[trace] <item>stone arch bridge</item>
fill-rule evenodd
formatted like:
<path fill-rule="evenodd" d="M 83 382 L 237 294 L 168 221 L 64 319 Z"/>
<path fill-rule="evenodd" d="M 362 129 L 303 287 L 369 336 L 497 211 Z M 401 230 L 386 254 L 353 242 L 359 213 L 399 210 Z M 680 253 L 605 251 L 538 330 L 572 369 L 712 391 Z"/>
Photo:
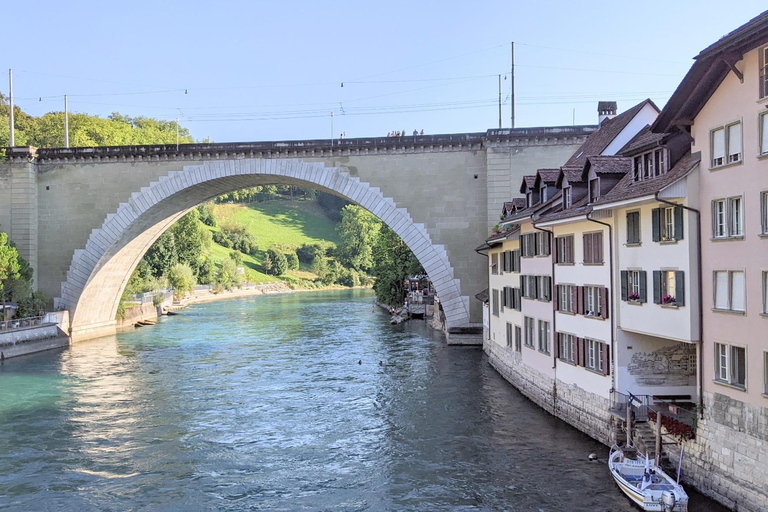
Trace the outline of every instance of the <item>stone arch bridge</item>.
<path fill-rule="evenodd" d="M 482 311 L 473 295 L 486 287 L 486 261 L 473 250 L 497 221 L 503 201 L 516 194 L 521 177 L 541 167 L 560 166 L 596 127 L 594 126 L 495 130 L 482 133 L 392 138 L 278 142 L 54 149 L 7 148 L 5 162 L 0 164 L 0 230 L 6 231 L 35 270 L 36 288 L 55 299 L 55 306 L 69 310 L 72 337 L 76 340 L 113 333 L 118 301 L 131 273 L 153 241 L 189 210 L 205 201 L 233 190 L 267 184 L 290 184 L 329 192 L 366 208 L 390 226 L 413 250 L 432 280 L 443 305 L 448 329 L 481 321 Z"/>

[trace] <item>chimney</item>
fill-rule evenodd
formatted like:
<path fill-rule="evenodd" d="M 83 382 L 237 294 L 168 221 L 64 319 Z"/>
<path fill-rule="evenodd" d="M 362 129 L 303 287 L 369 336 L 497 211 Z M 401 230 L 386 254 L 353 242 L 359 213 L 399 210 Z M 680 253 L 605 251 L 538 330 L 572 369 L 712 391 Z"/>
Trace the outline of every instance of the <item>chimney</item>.
<path fill-rule="evenodd" d="M 598 124 L 602 125 L 605 120 L 610 119 L 616 116 L 617 110 L 617 103 L 614 101 L 598 101 Z"/>

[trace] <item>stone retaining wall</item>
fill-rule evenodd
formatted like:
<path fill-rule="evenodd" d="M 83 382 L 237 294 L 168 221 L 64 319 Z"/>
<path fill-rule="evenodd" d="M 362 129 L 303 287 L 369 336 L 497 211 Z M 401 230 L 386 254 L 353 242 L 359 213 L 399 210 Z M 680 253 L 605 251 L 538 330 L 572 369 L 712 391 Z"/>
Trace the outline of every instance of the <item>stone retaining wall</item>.
<path fill-rule="evenodd" d="M 15 330 L 7 332 L 0 333 L 0 359 L 5 359 L 18 356 L 30 354 L 46 350 L 68 346 L 69 344 L 69 337 L 55 324 L 44 324 L 44 325 Z"/>
<path fill-rule="evenodd" d="M 696 439 L 684 443 L 683 470 L 683 481 L 695 487 L 706 495 L 739 512 L 755 512 L 768 510 L 768 408 L 751 406 L 718 393 L 704 393 L 704 419 L 699 419 Z M 680 452 L 678 446 L 670 445 L 666 450 L 670 461 L 676 465 Z"/>
<path fill-rule="evenodd" d="M 521 355 L 510 348 L 500 346 L 486 339 L 483 346 L 489 357 L 490 364 L 508 381 L 535 403 L 545 410 L 595 439 L 609 446 L 616 442 L 617 423 L 609 413 L 609 400 L 586 391 L 574 385 L 550 378 L 523 364 Z"/>

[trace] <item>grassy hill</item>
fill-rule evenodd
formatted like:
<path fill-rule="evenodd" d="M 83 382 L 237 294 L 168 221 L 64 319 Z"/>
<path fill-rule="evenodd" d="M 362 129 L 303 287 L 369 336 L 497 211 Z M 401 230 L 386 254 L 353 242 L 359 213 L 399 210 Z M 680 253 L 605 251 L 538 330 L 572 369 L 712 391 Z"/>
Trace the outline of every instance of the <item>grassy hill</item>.
<path fill-rule="evenodd" d="M 288 281 L 313 280 L 316 276 L 309 269 L 291 270 L 279 278 L 261 273 L 262 259 L 267 249 L 274 246 L 284 250 L 294 250 L 304 244 L 337 245 L 340 241 L 335 229 L 336 223 L 328 218 L 316 201 L 293 201 L 278 199 L 270 201 L 244 204 L 217 204 L 214 208 L 214 215 L 220 227 L 207 227 L 212 231 L 239 226 L 245 227 L 257 240 L 259 252 L 254 256 L 243 254 L 243 264 L 248 282 L 264 283 L 280 279 Z M 209 250 L 209 254 L 214 262 L 218 264 L 230 255 L 231 249 L 219 245 L 214 242 Z"/>

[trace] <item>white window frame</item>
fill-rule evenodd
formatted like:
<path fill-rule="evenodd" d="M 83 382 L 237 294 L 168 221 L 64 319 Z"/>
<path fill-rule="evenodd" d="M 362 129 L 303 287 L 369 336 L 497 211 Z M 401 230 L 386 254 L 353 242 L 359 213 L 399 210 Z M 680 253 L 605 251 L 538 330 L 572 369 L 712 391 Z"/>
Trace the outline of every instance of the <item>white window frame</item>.
<path fill-rule="evenodd" d="M 743 237 L 744 229 L 743 215 L 744 211 L 743 204 L 743 200 L 741 196 L 728 198 L 729 224 L 729 235 L 732 237 Z"/>
<path fill-rule="evenodd" d="M 522 350 L 522 343 L 523 345 L 522 338 L 522 330 L 521 326 L 517 325 L 514 326 L 515 338 L 515 351 L 517 352 L 521 352 Z"/>
<path fill-rule="evenodd" d="M 760 99 L 768 97 L 768 46 L 760 49 L 759 54 L 760 59 L 759 66 L 759 97 Z"/>
<path fill-rule="evenodd" d="M 632 294 L 636 294 L 639 299 L 629 299 L 632 300 L 639 300 L 641 287 L 640 284 L 640 270 L 627 270 L 627 291 L 628 297 Z"/>
<path fill-rule="evenodd" d="M 600 177 L 595 177 L 597 178 L 590 179 L 588 182 L 589 204 L 593 203 L 600 199 Z"/>
<path fill-rule="evenodd" d="M 492 253 L 491 256 L 491 274 L 494 275 L 499 275 L 499 253 Z"/>
<path fill-rule="evenodd" d="M 601 300 L 603 287 L 595 286 L 583 286 L 584 294 L 584 311 L 585 316 L 596 317 L 602 317 L 602 302 Z M 588 313 L 592 312 L 592 314 Z"/>
<path fill-rule="evenodd" d="M 576 363 L 575 358 L 575 352 L 576 336 L 565 333 L 560 333 L 559 340 L 560 346 L 558 347 L 559 359 L 574 364 Z"/>
<path fill-rule="evenodd" d="M 543 353 L 550 354 L 551 350 L 551 331 L 550 322 L 539 320 L 538 323 L 538 350 Z"/>
<path fill-rule="evenodd" d="M 715 342 L 714 346 L 715 352 L 715 381 L 723 383 L 746 390 L 747 386 L 747 373 L 748 369 L 747 360 L 747 347 L 743 346 Z M 743 375 L 738 375 L 739 368 L 737 364 L 734 364 L 734 360 L 740 353 L 743 360 Z"/>
<path fill-rule="evenodd" d="M 710 168 L 717 168 L 732 164 L 736 164 L 743 161 L 743 128 L 740 120 L 725 125 L 714 128 L 710 131 Z M 723 139 L 724 153 L 722 157 L 714 158 L 714 150 L 716 133 L 720 131 L 721 129 L 723 133 Z M 739 132 L 739 148 L 730 148 L 731 136 L 731 130 L 738 128 Z"/>
<path fill-rule="evenodd" d="M 727 199 L 717 199 L 712 201 L 713 217 L 713 238 L 728 238 L 728 226 L 729 228 L 728 218 Z"/>
<path fill-rule="evenodd" d="M 764 377 L 763 388 L 763 393 L 768 396 L 768 351 L 763 351 L 763 373 Z"/>
<path fill-rule="evenodd" d="M 498 289 L 492 289 L 492 295 L 491 299 L 493 303 L 492 304 L 492 312 L 493 316 L 499 317 L 500 305 L 500 294 Z"/>
<path fill-rule="evenodd" d="M 562 312 L 574 313 L 573 295 L 574 285 L 568 284 L 560 284 L 558 288 L 559 289 L 558 306 L 558 310 Z"/>
<path fill-rule="evenodd" d="M 599 372 L 603 372 L 602 347 L 603 343 L 592 339 L 586 339 L 586 352 L 585 364 L 588 369 Z"/>
<path fill-rule="evenodd" d="M 768 315 L 768 271 L 762 271 L 762 279 L 761 283 L 762 289 L 762 315 Z"/>
<path fill-rule="evenodd" d="M 668 206 L 660 208 L 661 219 L 660 232 L 661 241 L 670 241 L 675 239 L 674 209 L 674 207 Z"/>
<path fill-rule="evenodd" d="M 675 295 L 676 287 L 676 270 L 661 270 L 661 283 L 660 292 L 663 305 L 663 297 L 667 295 L 676 299 Z"/>
<path fill-rule="evenodd" d="M 545 183 L 540 190 L 540 202 L 542 203 L 546 202 L 547 198 L 547 187 Z"/>
<path fill-rule="evenodd" d="M 524 338 L 523 342 L 525 346 L 530 348 L 534 348 L 536 340 L 535 339 L 536 332 L 535 319 L 531 317 L 524 317 Z"/>
<path fill-rule="evenodd" d="M 762 191 L 760 194 L 761 218 L 761 235 L 768 235 L 768 191 Z"/>
<path fill-rule="evenodd" d="M 572 190 L 570 186 L 563 188 L 563 195 L 564 207 L 569 209 L 572 205 Z"/>
<path fill-rule="evenodd" d="M 758 120 L 759 152 L 759 156 L 768 155 L 768 112 L 764 112 L 759 115 Z M 768 81 L 765 83 L 768 84 Z"/>
<path fill-rule="evenodd" d="M 746 274 L 744 270 L 715 270 L 713 273 L 713 308 L 722 311 L 730 311 L 743 313 L 746 312 Z M 743 309 L 735 309 L 734 304 L 733 290 L 734 275 L 738 273 L 742 274 L 742 278 L 744 285 L 744 294 L 742 298 Z M 717 294 L 718 290 L 717 277 L 718 273 L 727 273 L 726 286 L 726 308 L 718 307 L 717 302 Z"/>
<path fill-rule="evenodd" d="M 712 237 L 716 239 L 739 238 L 744 238 L 744 203 L 743 196 L 731 196 L 733 197 L 719 198 L 712 200 Z"/>

